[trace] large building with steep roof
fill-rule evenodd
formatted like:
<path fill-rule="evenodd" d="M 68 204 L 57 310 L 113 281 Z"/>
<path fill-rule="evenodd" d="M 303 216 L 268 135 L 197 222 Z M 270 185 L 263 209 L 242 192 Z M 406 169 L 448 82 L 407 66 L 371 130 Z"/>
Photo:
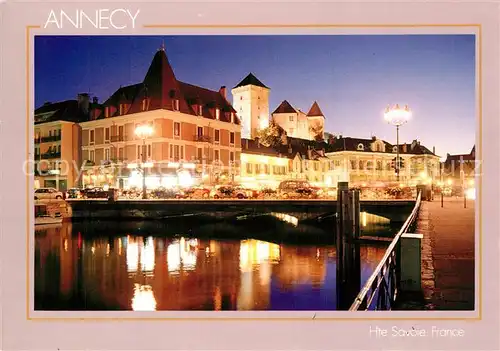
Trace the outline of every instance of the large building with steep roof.
<path fill-rule="evenodd" d="M 265 128 L 269 125 L 269 97 L 270 89 L 259 80 L 253 73 L 249 73 L 246 77 L 231 90 L 233 97 L 233 106 L 241 121 L 242 127 L 242 138 L 254 138 L 258 135 L 258 131 Z"/>
<path fill-rule="evenodd" d="M 324 136 L 324 122 L 325 118 L 317 102 L 315 100 L 307 113 L 298 108 L 293 107 L 286 99 L 272 112 L 272 117 L 276 123 L 282 127 L 290 137 L 311 140 L 323 140 Z"/>
<path fill-rule="evenodd" d="M 147 185 L 152 187 L 180 182 L 178 174 L 183 170 L 192 178 L 207 182 L 219 177 L 233 178 L 238 176 L 241 147 L 241 125 L 235 110 L 226 98 L 225 86 L 217 92 L 178 80 L 169 62 L 164 49 L 160 49 L 156 53 L 142 82 L 120 88 L 91 113 L 89 120 L 80 123 L 81 131 L 81 157 L 85 165 L 82 181 L 83 185 L 100 185 L 104 183 L 124 187 L 141 186 L 142 179 L 139 170 L 134 170 L 134 165 L 145 163 L 152 166 L 147 172 Z M 150 125 L 154 133 L 143 140 L 134 133 L 139 125 Z"/>

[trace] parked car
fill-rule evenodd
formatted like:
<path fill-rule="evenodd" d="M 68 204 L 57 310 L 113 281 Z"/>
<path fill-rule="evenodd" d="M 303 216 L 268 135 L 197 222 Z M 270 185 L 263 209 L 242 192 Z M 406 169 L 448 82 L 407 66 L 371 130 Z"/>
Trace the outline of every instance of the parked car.
<path fill-rule="evenodd" d="M 218 199 L 229 198 L 246 199 L 253 195 L 248 191 L 247 190 L 230 186 L 218 186 L 211 191 L 210 196 L 211 198 Z"/>
<path fill-rule="evenodd" d="M 100 187 L 95 187 L 93 188 L 87 188 L 82 191 L 82 197 L 88 199 L 108 199 L 110 193 L 108 189 L 107 191 Z"/>
<path fill-rule="evenodd" d="M 292 198 L 317 198 L 317 190 L 310 185 L 309 182 L 302 180 L 288 180 L 281 182 L 278 188 L 278 196 L 285 199 Z"/>
<path fill-rule="evenodd" d="M 77 199 L 82 197 L 82 194 L 80 189 L 78 188 L 69 188 L 66 194 L 66 198 L 73 199 Z"/>
<path fill-rule="evenodd" d="M 34 195 L 34 199 L 37 200 L 60 199 L 64 199 L 64 194 L 56 189 L 52 188 L 48 187 L 50 188 L 39 188 L 35 190 Z"/>
<path fill-rule="evenodd" d="M 185 189 L 184 192 L 188 198 L 195 199 L 202 199 L 209 198 L 210 196 L 210 189 L 209 189 L 202 187 L 191 187 L 193 188 Z"/>

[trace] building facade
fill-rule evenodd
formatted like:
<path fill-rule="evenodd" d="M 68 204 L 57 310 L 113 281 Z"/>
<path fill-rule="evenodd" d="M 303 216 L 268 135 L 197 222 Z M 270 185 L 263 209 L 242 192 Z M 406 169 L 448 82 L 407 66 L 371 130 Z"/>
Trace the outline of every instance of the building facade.
<path fill-rule="evenodd" d="M 79 121 L 87 119 L 91 105 L 87 94 L 79 94 L 76 100 L 69 100 L 56 103 L 47 103 L 35 110 L 34 143 L 34 188 L 45 187 L 52 187 L 64 191 L 78 185 L 82 165 L 81 152 L 81 137 Z"/>
<path fill-rule="evenodd" d="M 224 86 L 218 91 L 213 91 L 177 80 L 169 63 L 164 50 L 158 50 L 142 83 L 120 88 L 105 102 L 91 120 L 80 123 L 82 136 L 82 156 L 85 166 L 83 177 L 83 184 L 96 186 L 106 184 L 120 188 L 141 187 L 143 170 L 146 175 L 146 185 L 151 188 L 176 184 L 186 181 L 185 185 L 201 182 L 212 182 L 220 177 L 228 177 L 236 181 L 239 176 L 239 162 L 241 150 L 241 127 L 239 119 L 230 103 L 226 99 Z M 151 135 L 144 136 L 136 135 L 137 127 L 145 125 L 151 128 Z"/>
<path fill-rule="evenodd" d="M 274 121 L 283 128 L 289 137 L 311 140 L 324 140 L 324 124 L 325 118 L 316 100 L 311 107 L 308 113 L 306 113 L 299 109 L 294 107 L 285 99 L 274 111 L 272 114 Z"/>
<path fill-rule="evenodd" d="M 241 122 L 242 127 L 241 132 L 243 138 L 251 139 L 257 137 L 258 131 L 266 128 L 269 124 L 269 97 L 270 89 L 266 86 L 251 73 L 232 89 L 233 101 L 233 106 Z"/>

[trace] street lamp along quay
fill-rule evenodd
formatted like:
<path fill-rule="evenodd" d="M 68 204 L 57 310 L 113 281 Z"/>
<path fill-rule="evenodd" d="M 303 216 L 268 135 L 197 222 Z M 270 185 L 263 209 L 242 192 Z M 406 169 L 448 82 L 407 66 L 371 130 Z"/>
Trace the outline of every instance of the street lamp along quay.
<path fill-rule="evenodd" d="M 395 167 L 397 179 L 399 183 L 400 164 L 399 149 L 399 127 L 404 124 L 408 122 L 411 117 L 412 113 L 407 104 L 403 109 L 397 104 L 392 107 L 388 106 L 384 112 L 384 117 L 385 121 L 392 125 L 396 126 L 397 135 L 396 146 L 396 158 Z"/>
<path fill-rule="evenodd" d="M 145 140 L 153 134 L 153 128 L 148 124 L 138 126 L 135 130 L 136 135 L 143 140 L 143 144 L 141 150 L 141 160 L 140 167 L 142 175 L 142 184 L 143 182 L 142 197 L 143 199 L 147 199 L 146 178 L 145 170 L 146 168 L 146 155 L 145 148 L 146 150 Z"/>

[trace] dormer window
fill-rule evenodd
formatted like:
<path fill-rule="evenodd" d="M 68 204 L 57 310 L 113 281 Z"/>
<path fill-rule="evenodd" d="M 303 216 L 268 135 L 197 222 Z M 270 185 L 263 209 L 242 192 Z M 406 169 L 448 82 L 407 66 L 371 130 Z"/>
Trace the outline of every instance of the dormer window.
<path fill-rule="evenodd" d="M 220 111 L 217 107 L 215 111 L 216 120 L 219 120 L 220 118 Z"/>
<path fill-rule="evenodd" d="M 234 123 L 234 113 L 232 112 L 230 113 L 231 119 L 231 123 Z"/>
<path fill-rule="evenodd" d="M 198 105 L 198 115 L 201 116 L 203 112 L 203 108 L 202 105 Z"/>
<path fill-rule="evenodd" d="M 122 115 L 123 115 L 124 111 L 124 107 L 123 104 L 120 104 L 119 107 L 119 114 Z"/>
<path fill-rule="evenodd" d="M 361 144 L 358 144 L 357 149 L 359 151 L 363 151 L 364 149 L 364 148 L 363 144 L 359 143 Z"/>
<path fill-rule="evenodd" d="M 173 107 L 175 111 L 179 111 L 179 100 L 177 99 L 176 98 L 173 102 Z"/>
<path fill-rule="evenodd" d="M 105 118 L 108 118 L 109 116 L 109 107 L 105 107 Z"/>

